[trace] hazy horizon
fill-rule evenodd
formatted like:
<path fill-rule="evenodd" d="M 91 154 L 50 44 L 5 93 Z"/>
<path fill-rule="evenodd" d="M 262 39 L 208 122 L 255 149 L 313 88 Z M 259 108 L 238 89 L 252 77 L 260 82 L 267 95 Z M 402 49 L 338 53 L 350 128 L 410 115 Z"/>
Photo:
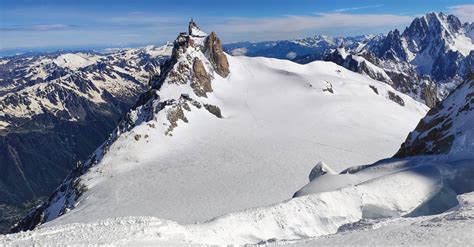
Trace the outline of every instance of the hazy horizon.
<path fill-rule="evenodd" d="M 45 51 L 93 49 L 111 47 L 137 47 L 150 44 L 159 45 L 175 39 L 176 33 L 184 30 L 189 19 L 193 18 L 203 29 L 216 31 L 224 43 L 247 41 L 260 41 L 305 38 L 317 35 L 340 36 L 353 36 L 370 34 L 385 33 L 396 28 L 403 29 L 416 17 L 429 12 L 443 12 L 456 15 L 464 22 L 473 21 L 474 4 L 470 1 L 461 0 L 432 2 L 428 5 L 423 1 L 404 1 L 399 2 L 363 0 L 356 3 L 347 0 L 320 4 L 316 1 L 308 1 L 289 2 L 283 0 L 254 2 L 247 0 L 229 5 L 212 0 L 200 1 L 190 1 L 185 4 L 154 1 L 145 1 L 138 3 L 132 3 L 125 1 L 82 1 L 80 2 L 51 0 L 33 1 L 29 0 L 19 1 L 5 0 L 1 2 L 0 19 L 0 56 L 7 56 L 30 51 L 39 52 Z"/>

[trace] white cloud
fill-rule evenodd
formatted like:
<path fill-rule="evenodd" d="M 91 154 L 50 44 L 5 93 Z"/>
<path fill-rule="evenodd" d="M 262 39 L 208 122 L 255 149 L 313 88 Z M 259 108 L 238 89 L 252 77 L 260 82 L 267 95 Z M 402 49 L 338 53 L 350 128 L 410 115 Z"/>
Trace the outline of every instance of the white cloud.
<path fill-rule="evenodd" d="M 450 13 L 455 15 L 456 16 L 463 22 L 474 22 L 474 4 L 468 4 L 464 5 L 459 5 L 451 6 L 449 7 Z"/>
<path fill-rule="evenodd" d="M 361 6 L 358 7 L 344 8 L 334 10 L 334 12 L 344 12 L 358 10 L 364 9 L 375 8 L 381 7 L 384 5 L 380 4 L 376 4 L 378 5 Z"/>
<path fill-rule="evenodd" d="M 74 25 L 58 24 L 40 24 L 36 25 L 8 25 L 0 26 L 0 31 L 45 31 L 64 30 L 68 30 L 73 28 L 77 28 L 78 27 Z"/>
<path fill-rule="evenodd" d="M 47 25 L 19 26 L 0 26 L 0 31 L 17 31 L 2 40 L 2 48 L 9 48 L 23 46 L 48 46 L 94 44 L 114 44 L 118 42 L 135 44 L 142 43 L 160 43 L 165 41 L 174 40 L 180 31 L 186 31 L 186 26 L 189 16 L 177 15 L 160 15 L 150 12 L 130 12 L 122 15 L 102 16 L 85 15 L 90 23 L 86 25 L 78 26 L 57 24 Z M 253 18 L 244 17 L 194 16 L 198 24 L 206 31 L 216 31 L 222 41 L 227 43 L 239 41 L 254 41 L 301 38 L 321 34 L 336 36 L 343 36 L 365 34 L 384 33 L 395 28 L 402 28 L 411 22 L 414 16 L 386 14 L 356 14 L 348 13 L 343 10 L 336 12 L 317 13 L 312 15 L 290 15 L 286 16 Z M 24 38 L 35 34 L 35 40 Z M 367 8 L 372 6 L 353 7 L 356 8 Z M 24 44 L 18 41 L 24 39 Z M 77 19 L 78 23 L 83 19 Z"/>
<path fill-rule="evenodd" d="M 258 18 L 254 19 L 240 18 L 227 19 L 218 24 L 211 24 L 206 27 L 209 30 L 214 30 L 219 33 L 226 35 L 236 36 L 241 35 L 253 36 L 257 39 L 265 39 L 266 36 L 268 39 L 281 38 L 288 38 L 289 35 L 303 36 L 310 33 L 317 34 L 323 31 L 327 32 L 328 30 L 335 31 L 342 30 L 341 34 L 348 30 L 357 30 L 363 33 L 368 33 L 371 29 L 378 28 L 385 28 L 389 29 L 395 27 L 403 26 L 409 24 L 413 18 L 412 16 L 406 16 L 386 14 L 349 14 L 338 12 L 332 12 L 328 13 L 319 13 L 315 15 L 295 15 L 273 18 Z"/>

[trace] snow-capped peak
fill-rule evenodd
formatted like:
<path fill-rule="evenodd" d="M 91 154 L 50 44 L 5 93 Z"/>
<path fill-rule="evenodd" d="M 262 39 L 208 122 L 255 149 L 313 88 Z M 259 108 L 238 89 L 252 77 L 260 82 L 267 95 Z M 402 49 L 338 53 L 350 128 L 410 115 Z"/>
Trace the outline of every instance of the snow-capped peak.
<path fill-rule="evenodd" d="M 219 76 L 226 77 L 229 73 L 229 65 L 226 57 L 223 51 L 220 40 L 213 31 L 208 35 L 199 29 L 195 22 L 191 20 L 188 33 L 181 33 L 174 42 L 171 59 L 162 67 L 163 73 L 158 80 L 152 82 L 153 88 L 160 89 L 165 84 L 185 84 L 189 83 L 195 94 L 200 97 L 202 96 L 206 97 L 206 93 L 212 92 L 211 79 L 214 78 L 214 70 Z M 170 98 L 176 98 L 177 95 L 173 94 Z"/>
<path fill-rule="evenodd" d="M 200 29 L 194 21 L 192 18 L 190 22 L 189 21 L 188 33 L 190 36 L 197 37 L 204 37 L 208 36 L 208 34 Z"/>
<path fill-rule="evenodd" d="M 431 44 L 429 41 L 443 42 L 446 50 L 459 51 L 463 56 L 467 56 L 474 47 L 473 41 L 465 35 L 465 31 L 461 22 L 455 15 L 447 15 L 441 12 L 439 13 L 432 12 L 418 18 L 414 19 L 410 26 L 405 29 L 403 35 L 409 42 L 408 47 L 411 52 L 419 52 L 426 48 L 433 49 L 436 43 Z"/>

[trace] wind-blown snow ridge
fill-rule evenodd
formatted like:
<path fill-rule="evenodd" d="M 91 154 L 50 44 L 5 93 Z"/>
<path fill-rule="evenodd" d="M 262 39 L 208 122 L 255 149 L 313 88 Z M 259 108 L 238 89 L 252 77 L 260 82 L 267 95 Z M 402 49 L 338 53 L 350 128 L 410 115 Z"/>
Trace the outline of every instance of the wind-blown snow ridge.
<path fill-rule="evenodd" d="M 11 236 L 0 237 L 2 242 L 27 243 L 32 240 L 51 244 L 60 241 L 70 244 L 101 243 L 115 244 L 148 243 L 163 243 L 220 244 L 251 244 L 306 239 L 335 233 L 344 225 L 366 219 L 378 220 L 382 218 L 402 216 L 421 210 L 426 203 L 436 206 L 446 198 L 435 201 L 436 194 L 452 185 L 473 187 L 473 183 L 459 184 L 474 172 L 472 160 L 452 163 L 433 163 L 433 161 L 420 159 L 408 159 L 399 161 L 389 161 L 357 171 L 354 176 L 365 176 L 365 182 L 332 191 L 308 195 L 270 206 L 251 209 L 222 216 L 201 224 L 181 225 L 174 222 L 152 218 L 122 218 L 110 219 L 84 224 L 72 224 L 41 228 L 37 231 L 22 233 Z M 460 209 L 472 214 L 470 204 L 463 201 Z M 456 201 L 456 194 L 452 194 L 452 199 Z M 67 232 L 69 237 L 62 236 Z"/>

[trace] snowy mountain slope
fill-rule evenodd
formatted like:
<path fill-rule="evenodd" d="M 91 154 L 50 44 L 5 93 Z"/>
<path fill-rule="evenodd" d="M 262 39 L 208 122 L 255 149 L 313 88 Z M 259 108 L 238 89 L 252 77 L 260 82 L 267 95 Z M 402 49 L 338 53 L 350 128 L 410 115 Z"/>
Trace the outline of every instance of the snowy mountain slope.
<path fill-rule="evenodd" d="M 85 52 L 61 52 L 14 56 L 0 59 L 0 152 L 0 205 L 23 208 L 23 203 L 48 195 L 62 182 L 78 160 L 84 159 L 104 141 L 115 126 L 121 115 L 128 110 L 138 95 L 146 90 L 151 76 L 159 73 L 160 62 L 170 56 L 172 47 L 151 47 L 119 50 L 107 53 Z M 13 223 L 0 217 L 0 233 Z"/>
<path fill-rule="evenodd" d="M 19 224 L 17 229 L 27 229 L 48 221 L 52 224 L 86 222 L 118 216 L 155 216 L 184 223 L 203 221 L 222 214 L 251 207 L 266 205 L 287 199 L 305 183 L 300 179 L 306 176 L 314 160 L 324 160 L 334 164 L 334 169 L 341 170 L 352 164 L 364 164 L 392 154 L 409 131 L 427 110 L 425 106 L 398 92 L 386 84 L 349 71 L 333 63 L 319 62 L 302 65 L 288 61 L 264 58 L 232 57 L 224 54 L 214 33 L 206 37 L 191 34 L 180 34 L 175 42 L 172 58 L 163 67 L 163 75 L 153 82 L 154 88 L 142 96 L 134 108 L 124 116 L 116 131 L 89 159 L 80 164 L 43 206 Z"/>
<path fill-rule="evenodd" d="M 424 118 L 420 121 L 415 130 L 411 132 L 394 157 L 395 158 L 408 158 L 417 156 L 421 157 L 421 162 L 415 159 L 415 163 L 432 162 L 446 162 L 463 160 L 467 161 L 468 165 L 472 165 L 472 161 L 469 163 L 474 157 L 473 119 L 474 115 L 474 79 L 471 74 L 470 78 L 460 85 L 444 100 L 435 107 L 431 109 Z M 312 174 L 320 174 L 316 177 L 313 175 L 308 184 L 295 194 L 295 196 L 301 196 L 328 191 L 360 183 L 365 180 L 370 179 L 372 175 L 369 172 L 369 177 L 365 176 L 354 176 L 353 173 L 357 173 L 362 169 L 380 169 L 380 165 L 378 163 L 365 167 L 354 167 L 344 171 L 339 174 L 334 174 L 326 164 L 319 164 L 313 169 Z M 470 188 L 474 185 L 466 185 L 463 192 L 470 192 Z M 446 170 L 455 173 L 459 168 L 454 167 Z M 394 166 L 398 166 L 395 161 Z M 387 163 L 382 161 L 381 164 Z"/>
<path fill-rule="evenodd" d="M 339 245 L 378 245 L 382 244 L 390 245 L 413 244 L 447 245 L 458 244 L 462 245 L 474 241 L 472 227 L 474 214 L 473 209 L 474 199 L 472 193 L 458 196 L 460 207 L 439 215 L 425 216 L 413 218 L 397 218 L 365 220 L 356 224 L 346 226 L 340 233 L 321 238 L 277 241 L 277 240 L 270 241 L 268 245 L 273 246 L 287 245 L 294 246 Z M 186 238 L 193 239 L 191 234 L 187 234 L 184 227 L 171 222 L 151 217 L 130 217 L 101 220 L 96 222 L 83 224 L 69 224 L 42 228 L 34 231 L 24 232 L 12 235 L 0 235 L 0 243 L 8 245 L 29 245 L 33 244 L 48 245 L 69 244 L 92 245 L 111 245 L 152 244 L 158 246 L 203 246 L 193 241 L 182 241 Z M 158 236 L 160 232 L 182 232 L 182 235 L 176 234 L 174 239 Z"/>
<path fill-rule="evenodd" d="M 320 184 L 311 188 L 306 187 L 299 191 L 293 199 L 268 206 L 248 209 L 220 216 L 199 224 L 179 224 L 175 222 L 151 217 L 131 217 L 96 220 L 86 223 L 74 223 L 53 221 L 34 231 L 0 237 L 0 242 L 12 244 L 27 244 L 31 242 L 49 244 L 55 243 L 82 244 L 160 244 L 164 245 L 197 244 L 293 244 L 297 246 L 312 246 L 316 244 L 360 244 L 375 243 L 379 244 L 422 243 L 455 243 L 464 244 L 472 242 L 473 198 L 470 192 L 474 190 L 474 184 L 471 178 L 474 174 L 474 154 L 472 145 L 467 145 L 465 152 L 451 152 L 447 155 L 435 155 L 427 156 L 422 152 L 411 155 L 420 155 L 401 159 L 385 159 L 370 165 L 351 167 L 337 175 L 327 164 L 318 164 L 311 173 L 311 184 Z M 442 103 L 431 111 L 441 112 L 436 109 L 445 106 L 472 104 L 472 95 L 468 90 L 473 89 L 471 80 L 462 84 Z M 474 127 L 473 123 L 462 121 L 470 118 L 474 112 L 468 109 L 461 114 L 450 115 L 453 122 L 463 124 L 459 132 L 467 134 L 471 133 Z M 423 121 L 432 119 L 432 112 Z M 230 61 L 231 69 L 234 64 Z M 320 188 L 324 184 L 327 188 Z M 451 150 L 457 150 L 456 146 Z"/>
<path fill-rule="evenodd" d="M 324 60 L 334 62 L 352 71 L 360 73 L 374 79 L 382 81 L 387 83 L 398 90 L 425 104 L 430 107 L 433 107 L 438 101 L 437 85 L 427 76 L 422 77 L 417 74 L 416 70 L 406 63 L 393 62 L 389 61 L 384 61 L 369 53 L 355 53 L 347 50 L 342 47 L 333 50 L 323 58 Z"/>
<path fill-rule="evenodd" d="M 389 75 L 382 69 L 366 59 L 364 57 L 352 54 L 350 54 L 343 46 L 339 46 L 341 47 L 336 48 L 332 53 L 328 54 L 325 58 L 326 61 L 331 61 L 344 67 L 350 70 L 367 76 L 376 80 L 388 83 L 389 85 L 393 85 L 393 82 Z"/>
<path fill-rule="evenodd" d="M 417 209 L 413 215 L 426 215 L 442 212 L 458 203 L 454 199 L 454 195 L 468 193 L 458 196 L 459 206 L 443 214 L 414 218 L 398 218 L 386 220 L 363 221 L 340 228 L 338 234 L 325 238 L 301 242 L 296 245 L 344 244 L 369 244 L 373 243 L 396 244 L 408 243 L 413 244 L 459 244 L 463 245 L 474 241 L 474 233 L 472 226 L 474 218 L 472 214 L 474 183 L 472 179 L 474 175 L 474 145 L 472 136 L 474 128 L 473 120 L 474 114 L 474 78 L 470 74 L 467 80 L 456 88 L 447 98 L 429 111 L 427 115 L 409 135 L 395 156 L 397 158 L 404 157 L 417 163 L 452 163 L 440 171 L 448 176 L 441 180 L 443 188 L 437 195 L 432 197 L 426 205 Z M 380 170 L 380 164 L 376 164 L 369 166 L 351 168 L 337 175 L 331 173 L 325 174 L 312 181 L 295 194 L 299 196 L 308 195 L 359 183 L 364 179 L 359 176 L 353 176 L 363 169 L 373 169 Z M 388 160 L 378 163 L 389 163 L 392 161 Z M 318 165 L 319 170 L 323 167 Z"/>

